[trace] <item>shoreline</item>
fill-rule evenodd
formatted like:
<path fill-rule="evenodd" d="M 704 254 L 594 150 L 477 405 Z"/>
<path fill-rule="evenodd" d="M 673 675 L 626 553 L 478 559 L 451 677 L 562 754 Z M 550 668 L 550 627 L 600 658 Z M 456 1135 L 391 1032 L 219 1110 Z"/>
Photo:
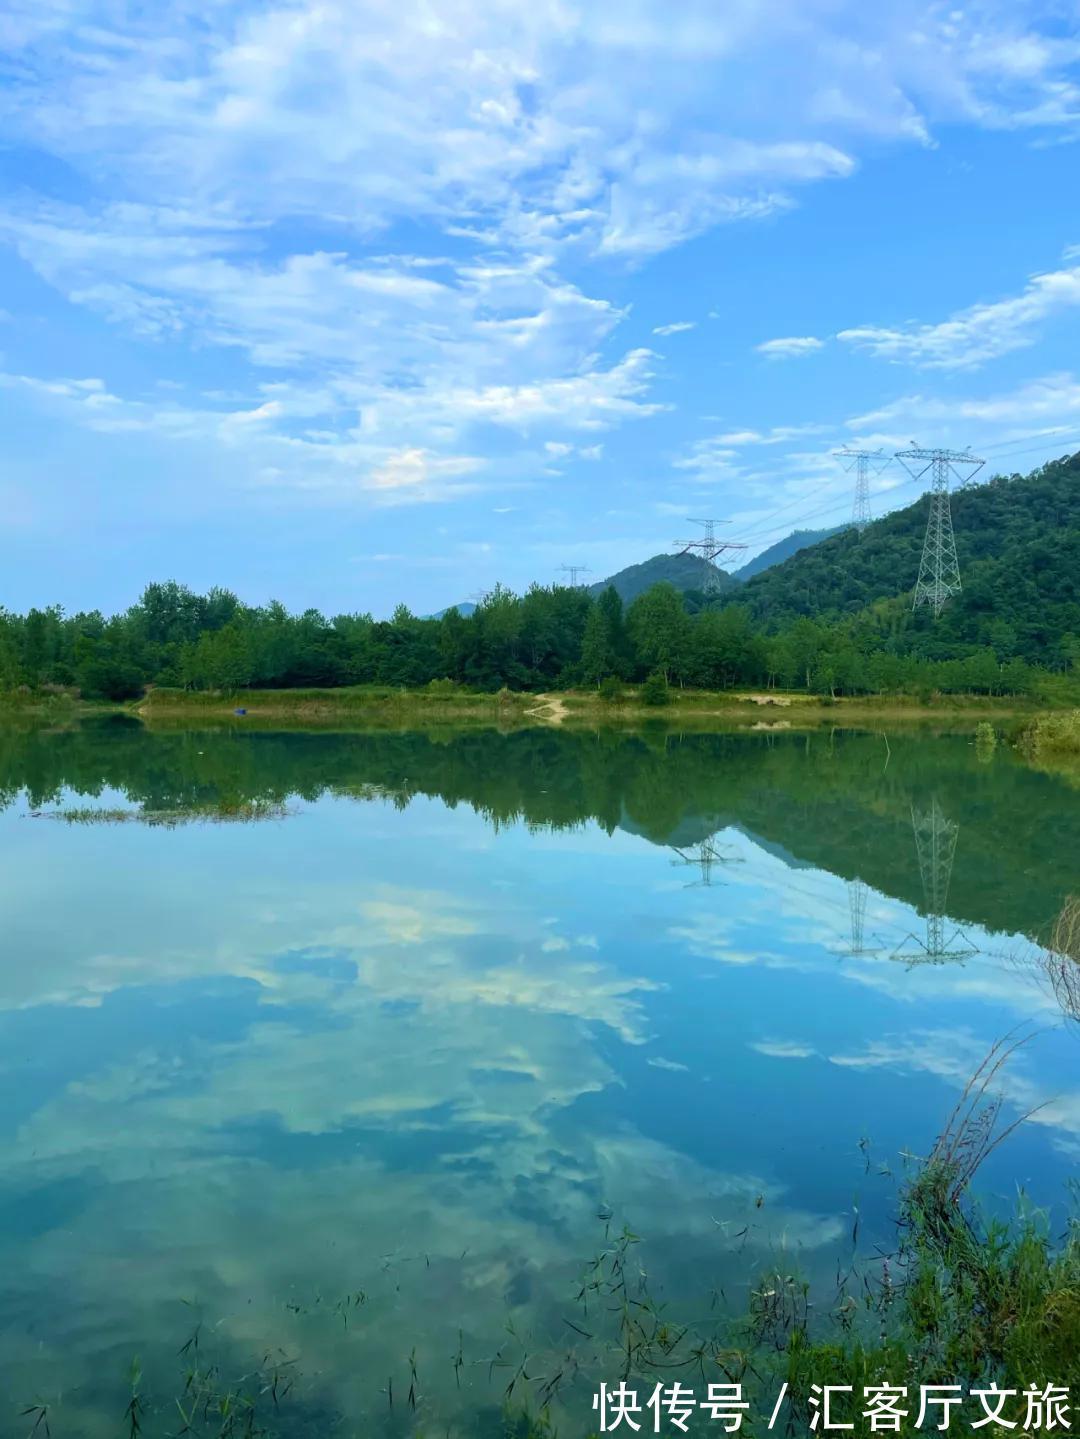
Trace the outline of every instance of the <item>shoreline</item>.
<path fill-rule="evenodd" d="M 0 697 L 0 723 L 22 720 L 36 723 L 127 716 L 148 724 L 211 721 L 216 724 L 266 723 L 322 726 L 343 723 L 350 727 L 444 723 L 454 725 L 624 727 L 647 723 L 668 726 L 734 726 L 773 730 L 803 730 L 845 722 L 878 729 L 882 724 L 937 723 L 966 728 L 985 720 L 1015 721 L 1054 711 L 1044 701 L 1008 696 L 940 696 L 928 701 L 914 696 L 846 696 L 833 699 L 799 692 L 671 690 L 669 704 L 648 705 L 630 688 L 617 700 L 606 699 L 586 690 L 432 694 L 424 690 L 400 691 L 362 688 L 220 692 L 192 692 L 158 689 L 139 699 L 125 702 L 85 701 L 69 695 Z"/>

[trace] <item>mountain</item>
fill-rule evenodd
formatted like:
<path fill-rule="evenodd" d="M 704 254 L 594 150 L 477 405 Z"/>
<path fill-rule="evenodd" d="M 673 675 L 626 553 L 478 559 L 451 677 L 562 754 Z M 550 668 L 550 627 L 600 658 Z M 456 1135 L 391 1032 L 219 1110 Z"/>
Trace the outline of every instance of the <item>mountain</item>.
<path fill-rule="evenodd" d="M 456 605 L 452 605 L 432 614 L 424 616 L 422 618 L 434 620 L 440 620 L 447 614 L 450 609 L 456 609 L 463 618 L 472 615 L 476 608 L 476 604 L 472 602 L 463 602 Z"/>
<path fill-rule="evenodd" d="M 1000 657 L 1012 655 L 1053 665 L 1064 665 L 1080 634 L 1080 453 L 1049 463 L 1027 476 L 998 476 L 985 483 L 957 490 L 950 501 L 963 589 L 948 602 L 937 621 L 924 606 L 913 613 L 910 600 L 918 574 L 928 513 L 928 496 L 871 524 L 860 537 L 853 529 L 839 533 L 750 579 L 740 590 L 739 601 L 772 630 L 805 615 L 827 621 L 849 618 L 895 648 L 930 655 L 955 653 L 960 645 L 992 645 Z"/>
<path fill-rule="evenodd" d="M 596 599 L 609 585 L 614 587 L 626 606 L 653 584 L 663 581 L 669 582 L 682 592 L 702 590 L 707 563 L 698 556 L 660 553 L 636 565 L 630 566 L 588 587 L 588 592 Z M 721 593 L 728 593 L 739 584 L 782 562 L 800 550 L 814 545 L 838 533 L 839 529 L 797 530 L 774 544 L 736 571 L 719 570 Z M 423 617 L 437 620 L 442 618 L 449 608 L 456 608 L 463 617 L 471 615 L 477 606 L 471 602 L 464 602 Z"/>
<path fill-rule="evenodd" d="M 741 582 L 747 581 L 756 575 L 783 562 L 799 551 L 819 543 L 843 531 L 847 526 L 843 525 L 825 529 L 813 530 L 796 530 L 786 537 L 770 546 L 737 570 L 732 572 L 732 577 Z"/>
<path fill-rule="evenodd" d="M 701 591 L 707 563 L 696 555 L 659 554 L 639 564 L 625 568 L 614 575 L 589 587 L 589 593 L 596 598 L 610 585 L 616 589 L 626 605 L 656 582 L 668 581 L 681 591 Z M 736 571 L 718 570 L 721 577 L 721 593 L 728 593 L 743 582 L 782 562 L 802 549 L 812 546 L 838 533 L 838 529 L 798 530 L 774 544 Z"/>
<path fill-rule="evenodd" d="M 615 588 L 624 604 L 628 604 L 653 585 L 662 582 L 669 582 L 681 591 L 702 590 L 708 566 L 698 555 L 668 554 L 656 555 L 638 564 L 625 568 L 614 575 L 589 587 L 589 593 L 596 599 L 609 585 Z M 727 572 L 720 570 L 722 592 L 733 590 L 737 583 Z"/>

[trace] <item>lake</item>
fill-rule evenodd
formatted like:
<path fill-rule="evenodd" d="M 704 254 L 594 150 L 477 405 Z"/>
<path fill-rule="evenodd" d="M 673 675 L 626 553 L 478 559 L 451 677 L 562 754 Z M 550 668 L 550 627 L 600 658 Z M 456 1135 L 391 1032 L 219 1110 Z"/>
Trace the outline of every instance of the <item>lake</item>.
<path fill-rule="evenodd" d="M 1080 791 L 999 751 L 981 756 L 968 736 L 770 731 L 718 734 L 560 730 L 288 733 L 244 727 L 152 731 L 122 719 L 59 730 L 0 728 L 3 955 L 0 979 L 1 1434 L 24 1435 L 46 1404 L 53 1435 L 122 1433 L 134 1355 L 146 1434 L 179 1431 L 176 1401 L 247 1376 L 280 1434 L 501 1434 L 503 1400 L 550 1391 L 571 1435 L 587 1433 L 594 1380 L 616 1380 L 603 1288 L 581 1283 L 629 1225 L 628 1271 L 677 1324 L 740 1312 L 762 1272 L 779 1269 L 834 1288 L 838 1270 L 893 1243 L 894 1198 L 912 1154 L 924 1156 L 990 1044 L 1022 1025 L 1033 1039 L 1000 1074 L 1006 1118 L 1043 1103 L 981 1171 L 983 1202 L 1010 1208 L 1020 1187 L 1060 1218 L 1080 1144 L 1080 1049 L 1038 961 L 1038 944 L 1080 878 Z"/>

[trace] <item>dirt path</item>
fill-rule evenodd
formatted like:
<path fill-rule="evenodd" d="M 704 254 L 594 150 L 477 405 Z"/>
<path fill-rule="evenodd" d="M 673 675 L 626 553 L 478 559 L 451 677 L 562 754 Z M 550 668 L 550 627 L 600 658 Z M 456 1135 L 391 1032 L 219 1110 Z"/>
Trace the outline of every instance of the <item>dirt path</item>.
<path fill-rule="evenodd" d="M 540 694 L 535 697 L 539 702 L 538 706 L 526 709 L 525 714 L 537 716 L 543 720 L 558 725 L 564 721 L 568 713 L 567 707 L 562 699 L 546 694 Z"/>

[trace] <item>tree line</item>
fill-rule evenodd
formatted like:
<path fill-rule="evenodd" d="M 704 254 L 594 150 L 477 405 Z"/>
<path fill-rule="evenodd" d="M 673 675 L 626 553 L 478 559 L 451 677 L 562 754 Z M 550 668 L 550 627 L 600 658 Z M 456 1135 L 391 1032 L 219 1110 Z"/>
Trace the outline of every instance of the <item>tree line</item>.
<path fill-rule="evenodd" d="M 65 615 L 60 608 L 33 609 L 23 616 L 0 610 L 0 692 L 76 689 L 84 698 L 123 700 L 139 696 L 148 685 L 231 692 L 248 688 L 459 685 L 483 691 L 597 687 L 612 695 L 626 682 L 717 689 L 744 687 L 803 689 L 825 695 L 920 693 L 1030 694 L 1046 686 L 1051 669 L 1080 671 L 1080 638 L 1058 635 L 1051 664 L 1032 663 L 1005 645 L 955 643 L 928 654 L 912 647 L 905 632 L 864 614 L 827 622 L 804 614 L 770 626 L 746 604 L 682 594 L 667 582 L 654 585 L 626 608 L 611 586 L 594 599 L 585 589 L 534 585 L 521 597 L 499 586 L 468 616 L 453 608 L 438 618 L 421 618 L 400 604 L 388 621 L 364 613 L 326 617 L 314 609 L 293 615 L 281 603 L 247 606 L 228 590 L 215 588 L 202 596 L 175 582 L 151 584 L 128 611 L 108 618 L 97 612 Z"/>

